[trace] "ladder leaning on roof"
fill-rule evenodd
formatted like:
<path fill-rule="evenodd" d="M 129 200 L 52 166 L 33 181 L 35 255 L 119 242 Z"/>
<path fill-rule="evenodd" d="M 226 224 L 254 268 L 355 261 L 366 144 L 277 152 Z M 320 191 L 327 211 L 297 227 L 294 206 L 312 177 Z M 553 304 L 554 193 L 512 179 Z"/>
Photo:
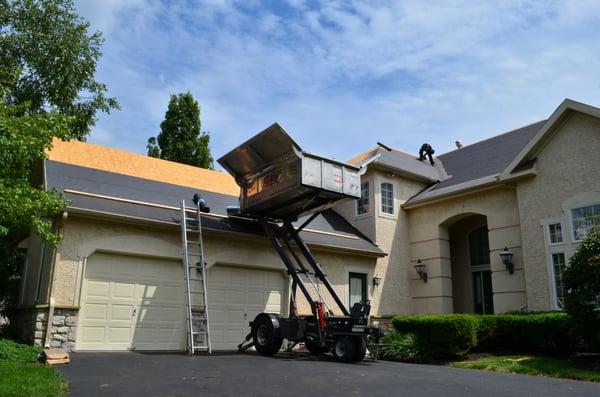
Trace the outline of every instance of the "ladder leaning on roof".
<path fill-rule="evenodd" d="M 212 353 L 209 329 L 209 315 L 207 297 L 206 270 L 206 262 L 204 258 L 204 253 L 201 212 L 210 212 L 204 200 L 196 194 L 193 201 L 196 207 L 193 217 L 187 214 L 185 200 L 181 200 L 181 231 L 183 251 L 183 265 L 186 299 L 187 341 L 188 352 L 192 355 L 199 351 L 206 351 L 208 355 Z"/>

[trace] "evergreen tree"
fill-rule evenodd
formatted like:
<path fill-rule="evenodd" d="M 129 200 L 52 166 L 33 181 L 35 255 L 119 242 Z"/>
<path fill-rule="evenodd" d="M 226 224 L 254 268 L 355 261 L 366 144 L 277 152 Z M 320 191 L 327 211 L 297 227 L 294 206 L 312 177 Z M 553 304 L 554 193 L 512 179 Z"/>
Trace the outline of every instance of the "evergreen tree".
<path fill-rule="evenodd" d="M 190 92 L 182 94 L 172 95 L 163 121 L 160 125 L 161 132 L 155 137 L 149 137 L 147 147 L 149 156 L 205 168 L 212 169 L 214 165 L 209 146 L 210 137 L 208 132 L 201 132 L 200 107 Z"/>

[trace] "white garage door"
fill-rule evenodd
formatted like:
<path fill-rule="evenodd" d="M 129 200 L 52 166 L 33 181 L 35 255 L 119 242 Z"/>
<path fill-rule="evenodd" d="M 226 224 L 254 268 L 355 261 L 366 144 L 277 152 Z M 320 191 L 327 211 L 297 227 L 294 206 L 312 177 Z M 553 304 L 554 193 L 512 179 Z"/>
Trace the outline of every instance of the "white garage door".
<path fill-rule="evenodd" d="M 269 270 L 259 270 L 218 265 L 209 270 L 208 283 L 208 301 L 212 348 L 216 350 L 235 350 L 249 331 L 248 323 L 260 312 L 282 313 L 284 306 L 285 279 L 281 272 Z"/>
<path fill-rule="evenodd" d="M 184 306 L 183 274 L 180 262 L 140 257 L 101 253 L 95 253 L 87 259 L 82 291 L 82 297 L 76 346 L 78 350 L 184 350 Z"/>

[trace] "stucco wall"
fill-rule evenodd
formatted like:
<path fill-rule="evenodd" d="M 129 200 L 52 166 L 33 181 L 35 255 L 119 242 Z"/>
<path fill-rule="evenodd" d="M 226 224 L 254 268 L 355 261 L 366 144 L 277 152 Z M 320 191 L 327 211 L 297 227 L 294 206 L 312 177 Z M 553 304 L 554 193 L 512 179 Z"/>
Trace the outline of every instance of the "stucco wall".
<path fill-rule="evenodd" d="M 378 316 L 387 316 L 404 313 L 410 313 L 412 309 L 411 289 L 410 280 L 414 272 L 411 265 L 409 227 L 408 213 L 400 207 L 406 201 L 424 188 L 424 184 L 416 181 L 391 175 L 383 172 L 376 172 L 375 177 L 375 200 L 374 204 L 376 224 L 376 243 L 389 255 L 377 260 L 376 273 L 383 278 L 381 284 L 376 290 L 376 295 L 380 303 L 377 312 Z M 381 197 L 381 186 L 383 182 L 392 183 L 394 187 L 394 214 L 392 215 L 382 212 Z"/>
<path fill-rule="evenodd" d="M 525 248 L 524 255 L 527 266 L 526 271 L 526 281 L 529 310 L 552 310 L 552 293 L 544 231 L 542 224 L 545 220 L 555 218 L 563 223 L 563 236 L 566 241 L 564 248 L 567 258 L 577 245 L 569 243 L 571 236 L 569 213 L 570 208 L 592 202 L 600 203 L 600 121 L 578 113 L 571 115 L 556 130 L 538 155 L 536 166 L 537 176 L 518 183 L 517 188 L 518 201 L 520 209 L 523 244 Z"/>
<path fill-rule="evenodd" d="M 412 308 L 410 284 L 411 271 L 408 214 L 400 206 L 425 187 L 425 183 L 401 177 L 374 167 L 366 172 L 361 180 L 370 182 L 370 209 L 368 213 L 357 216 L 356 211 L 356 200 L 347 201 L 337 206 L 336 210 L 358 229 L 374 241 L 388 255 L 378 259 L 374 274 L 382 279 L 380 285 L 376 287 L 371 286 L 372 294 L 372 315 L 384 317 L 402 313 L 410 313 Z M 384 182 L 392 183 L 394 194 L 394 214 L 382 213 L 381 202 L 381 185 Z M 372 281 L 370 276 L 367 281 Z"/>
<path fill-rule="evenodd" d="M 411 253 L 411 262 L 413 266 L 420 259 L 427 265 L 428 282 L 424 283 L 415 272 L 411 272 L 411 289 L 413 301 L 413 313 L 453 313 L 453 304 L 452 273 L 448 229 L 453 223 L 470 215 L 477 214 L 486 216 L 489 232 L 490 256 L 494 297 L 494 309 L 496 313 L 520 309 L 526 306 L 525 281 L 516 191 L 508 186 L 482 191 L 409 210 Z M 515 271 L 512 275 L 508 273 L 498 254 L 506 245 L 514 254 Z"/>
<path fill-rule="evenodd" d="M 70 217 L 63 228 L 63 240 L 58 248 L 53 287 L 53 295 L 56 305 L 62 307 L 78 307 L 84 259 L 96 251 L 100 251 L 177 259 L 181 258 L 180 232 L 176 229 L 170 230 L 129 225 L 83 218 Z M 205 240 L 205 253 L 209 269 L 217 263 L 223 264 L 285 270 L 273 247 L 265 242 L 233 238 L 229 235 L 206 235 Z M 320 250 L 314 250 L 315 255 L 323 267 L 340 296 L 347 302 L 347 294 L 348 272 L 359 270 L 372 276 L 376 258 L 328 252 Z"/>

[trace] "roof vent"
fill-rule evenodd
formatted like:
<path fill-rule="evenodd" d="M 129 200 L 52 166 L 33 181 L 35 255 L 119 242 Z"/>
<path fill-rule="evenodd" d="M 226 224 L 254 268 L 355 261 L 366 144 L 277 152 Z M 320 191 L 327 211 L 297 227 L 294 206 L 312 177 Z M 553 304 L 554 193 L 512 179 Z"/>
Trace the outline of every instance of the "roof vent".
<path fill-rule="evenodd" d="M 463 145 L 462 141 L 458 140 L 456 140 L 455 143 L 457 149 L 459 149 L 463 147 Z"/>
<path fill-rule="evenodd" d="M 435 152 L 431 145 L 427 143 L 424 143 L 421 147 L 419 151 L 419 158 L 418 158 L 420 161 L 424 161 L 426 156 L 429 160 L 429 161 L 432 166 L 435 164 L 432 156 Z"/>
<path fill-rule="evenodd" d="M 392 151 L 392 149 L 388 146 L 380 142 L 377 142 L 377 145 L 383 148 L 388 151 Z"/>

